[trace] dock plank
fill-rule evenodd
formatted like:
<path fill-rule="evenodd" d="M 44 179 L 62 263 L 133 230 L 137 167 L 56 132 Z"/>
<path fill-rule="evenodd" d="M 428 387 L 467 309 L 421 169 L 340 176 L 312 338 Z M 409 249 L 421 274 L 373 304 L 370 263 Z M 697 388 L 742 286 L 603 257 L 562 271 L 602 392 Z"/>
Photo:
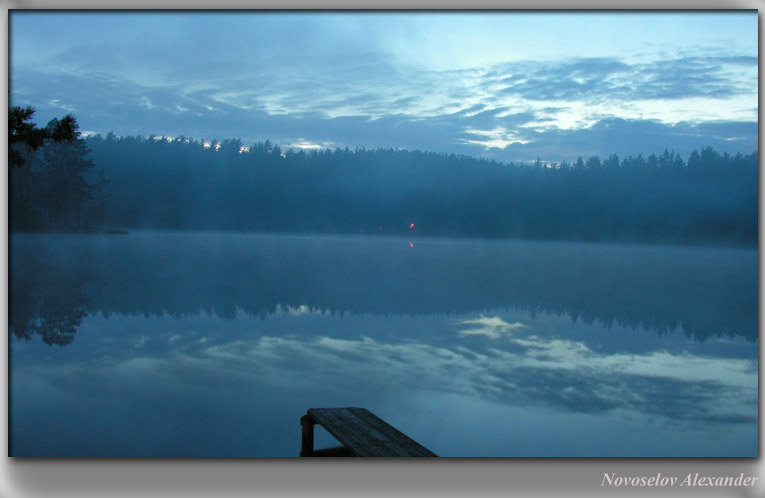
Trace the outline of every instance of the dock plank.
<path fill-rule="evenodd" d="M 364 457 L 436 457 L 437 455 L 407 436 L 397 429 L 364 408 L 354 407 L 344 408 L 311 408 L 306 412 L 311 422 L 316 423 L 322 426 L 355 456 Z"/>

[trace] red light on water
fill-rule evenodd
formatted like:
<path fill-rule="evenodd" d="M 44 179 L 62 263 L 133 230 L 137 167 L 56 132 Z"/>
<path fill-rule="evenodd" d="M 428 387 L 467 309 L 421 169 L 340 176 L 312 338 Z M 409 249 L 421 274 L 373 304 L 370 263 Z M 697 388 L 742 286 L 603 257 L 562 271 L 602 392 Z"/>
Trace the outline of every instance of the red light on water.
<path fill-rule="evenodd" d="M 410 247 L 414 247 L 414 244 L 410 242 L 409 245 Z"/>
<path fill-rule="evenodd" d="M 414 229 L 415 224 L 414 223 L 410 223 L 409 228 L 410 229 Z"/>

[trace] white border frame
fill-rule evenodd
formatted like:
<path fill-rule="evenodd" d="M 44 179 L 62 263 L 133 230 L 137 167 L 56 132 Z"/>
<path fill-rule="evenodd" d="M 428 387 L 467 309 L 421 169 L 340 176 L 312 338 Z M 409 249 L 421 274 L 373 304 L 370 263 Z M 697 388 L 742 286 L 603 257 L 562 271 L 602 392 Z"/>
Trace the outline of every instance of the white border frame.
<path fill-rule="evenodd" d="M 293 496 L 320 495 L 357 496 L 611 496 L 625 494 L 632 496 L 762 496 L 765 489 L 765 468 L 762 457 L 753 459 L 442 459 L 431 461 L 389 460 L 223 459 L 17 459 L 5 457 L 0 465 L 0 496 L 4 498 L 59 496 L 96 497 L 123 496 L 159 497 L 170 496 Z M 264 9 L 346 9 L 350 10 L 445 9 L 495 10 L 518 9 L 677 10 L 760 9 L 763 0 L 652 0 L 615 2 L 606 0 L 477 0 L 468 4 L 460 0 L 436 0 L 355 2 L 346 0 L 225 0 L 220 4 L 202 0 L 119 0 L 107 3 L 91 0 L 0 0 L 3 9 L 7 67 L 9 9 Z M 604 472 L 615 472 L 619 475 L 668 475 L 685 476 L 688 472 L 715 475 L 736 475 L 741 472 L 761 479 L 755 488 L 609 488 L 600 486 Z M 1 446 L 8 448 L 7 388 L 8 371 L 7 367 L 0 369 L 0 383 L 5 391 L 6 409 L 2 414 Z M 0 247 L 6 257 L 3 275 L 7 292 L 7 180 L 4 180 L 2 216 L 4 243 Z M 8 321 L 7 293 L 0 308 L 5 328 Z M 8 341 L 3 339 L 0 357 L 8 359 Z M 6 76 L 3 98 L 8 99 Z M 3 137 L 7 136 L 7 125 L 3 122 Z M 760 408 L 762 413 L 763 399 L 760 392 Z M 762 455 L 762 438 L 758 447 Z"/>

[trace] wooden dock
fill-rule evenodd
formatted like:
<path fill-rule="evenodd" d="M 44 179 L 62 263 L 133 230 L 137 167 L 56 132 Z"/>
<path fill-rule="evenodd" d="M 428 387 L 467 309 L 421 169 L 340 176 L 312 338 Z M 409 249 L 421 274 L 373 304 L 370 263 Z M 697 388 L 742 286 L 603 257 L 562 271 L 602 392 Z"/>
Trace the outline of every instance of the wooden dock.
<path fill-rule="evenodd" d="M 301 457 L 333 456 L 374 457 L 436 457 L 438 456 L 364 408 L 348 407 L 346 408 L 312 408 L 300 419 L 302 426 L 302 444 Z M 318 450 L 314 450 L 314 427 L 318 423 L 342 444 L 341 447 Z"/>

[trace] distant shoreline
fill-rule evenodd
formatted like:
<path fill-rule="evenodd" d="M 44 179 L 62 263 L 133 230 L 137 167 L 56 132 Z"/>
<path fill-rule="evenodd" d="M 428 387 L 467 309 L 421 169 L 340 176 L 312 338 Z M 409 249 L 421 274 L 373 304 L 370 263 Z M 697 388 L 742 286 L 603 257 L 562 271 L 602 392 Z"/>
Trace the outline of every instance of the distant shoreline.
<path fill-rule="evenodd" d="M 418 241 L 510 242 L 564 243 L 581 244 L 624 245 L 666 247 L 683 248 L 682 247 L 732 249 L 758 249 L 758 244 L 695 240 L 652 240 L 609 238 L 582 239 L 561 237 L 557 238 L 523 237 L 485 237 L 458 235 L 401 233 L 355 232 L 331 231 L 322 232 L 314 231 L 247 230 L 233 229 L 227 230 L 208 228 L 176 228 L 130 227 L 130 230 L 122 228 L 95 228 L 44 230 L 24 230 L 10 229 L 8 234 L 55 234 L 88 235 L 106 234 L 125 235 L 138 232 L 189 233 L 241 235 L 245 234 L 284 237 L 349 237 L 365 239 L 396 239 Z"/>
<path fill-rule="evenodd" d="M 122 235 L 126 235 L 130 233 L 129 231 L 121 228 L 108 228 L 86 227 L 82 227 L 78 228 L 41 229 L 15 229 L 9 230 L 9 233 L 30 234 L 99 234 Z"/>

